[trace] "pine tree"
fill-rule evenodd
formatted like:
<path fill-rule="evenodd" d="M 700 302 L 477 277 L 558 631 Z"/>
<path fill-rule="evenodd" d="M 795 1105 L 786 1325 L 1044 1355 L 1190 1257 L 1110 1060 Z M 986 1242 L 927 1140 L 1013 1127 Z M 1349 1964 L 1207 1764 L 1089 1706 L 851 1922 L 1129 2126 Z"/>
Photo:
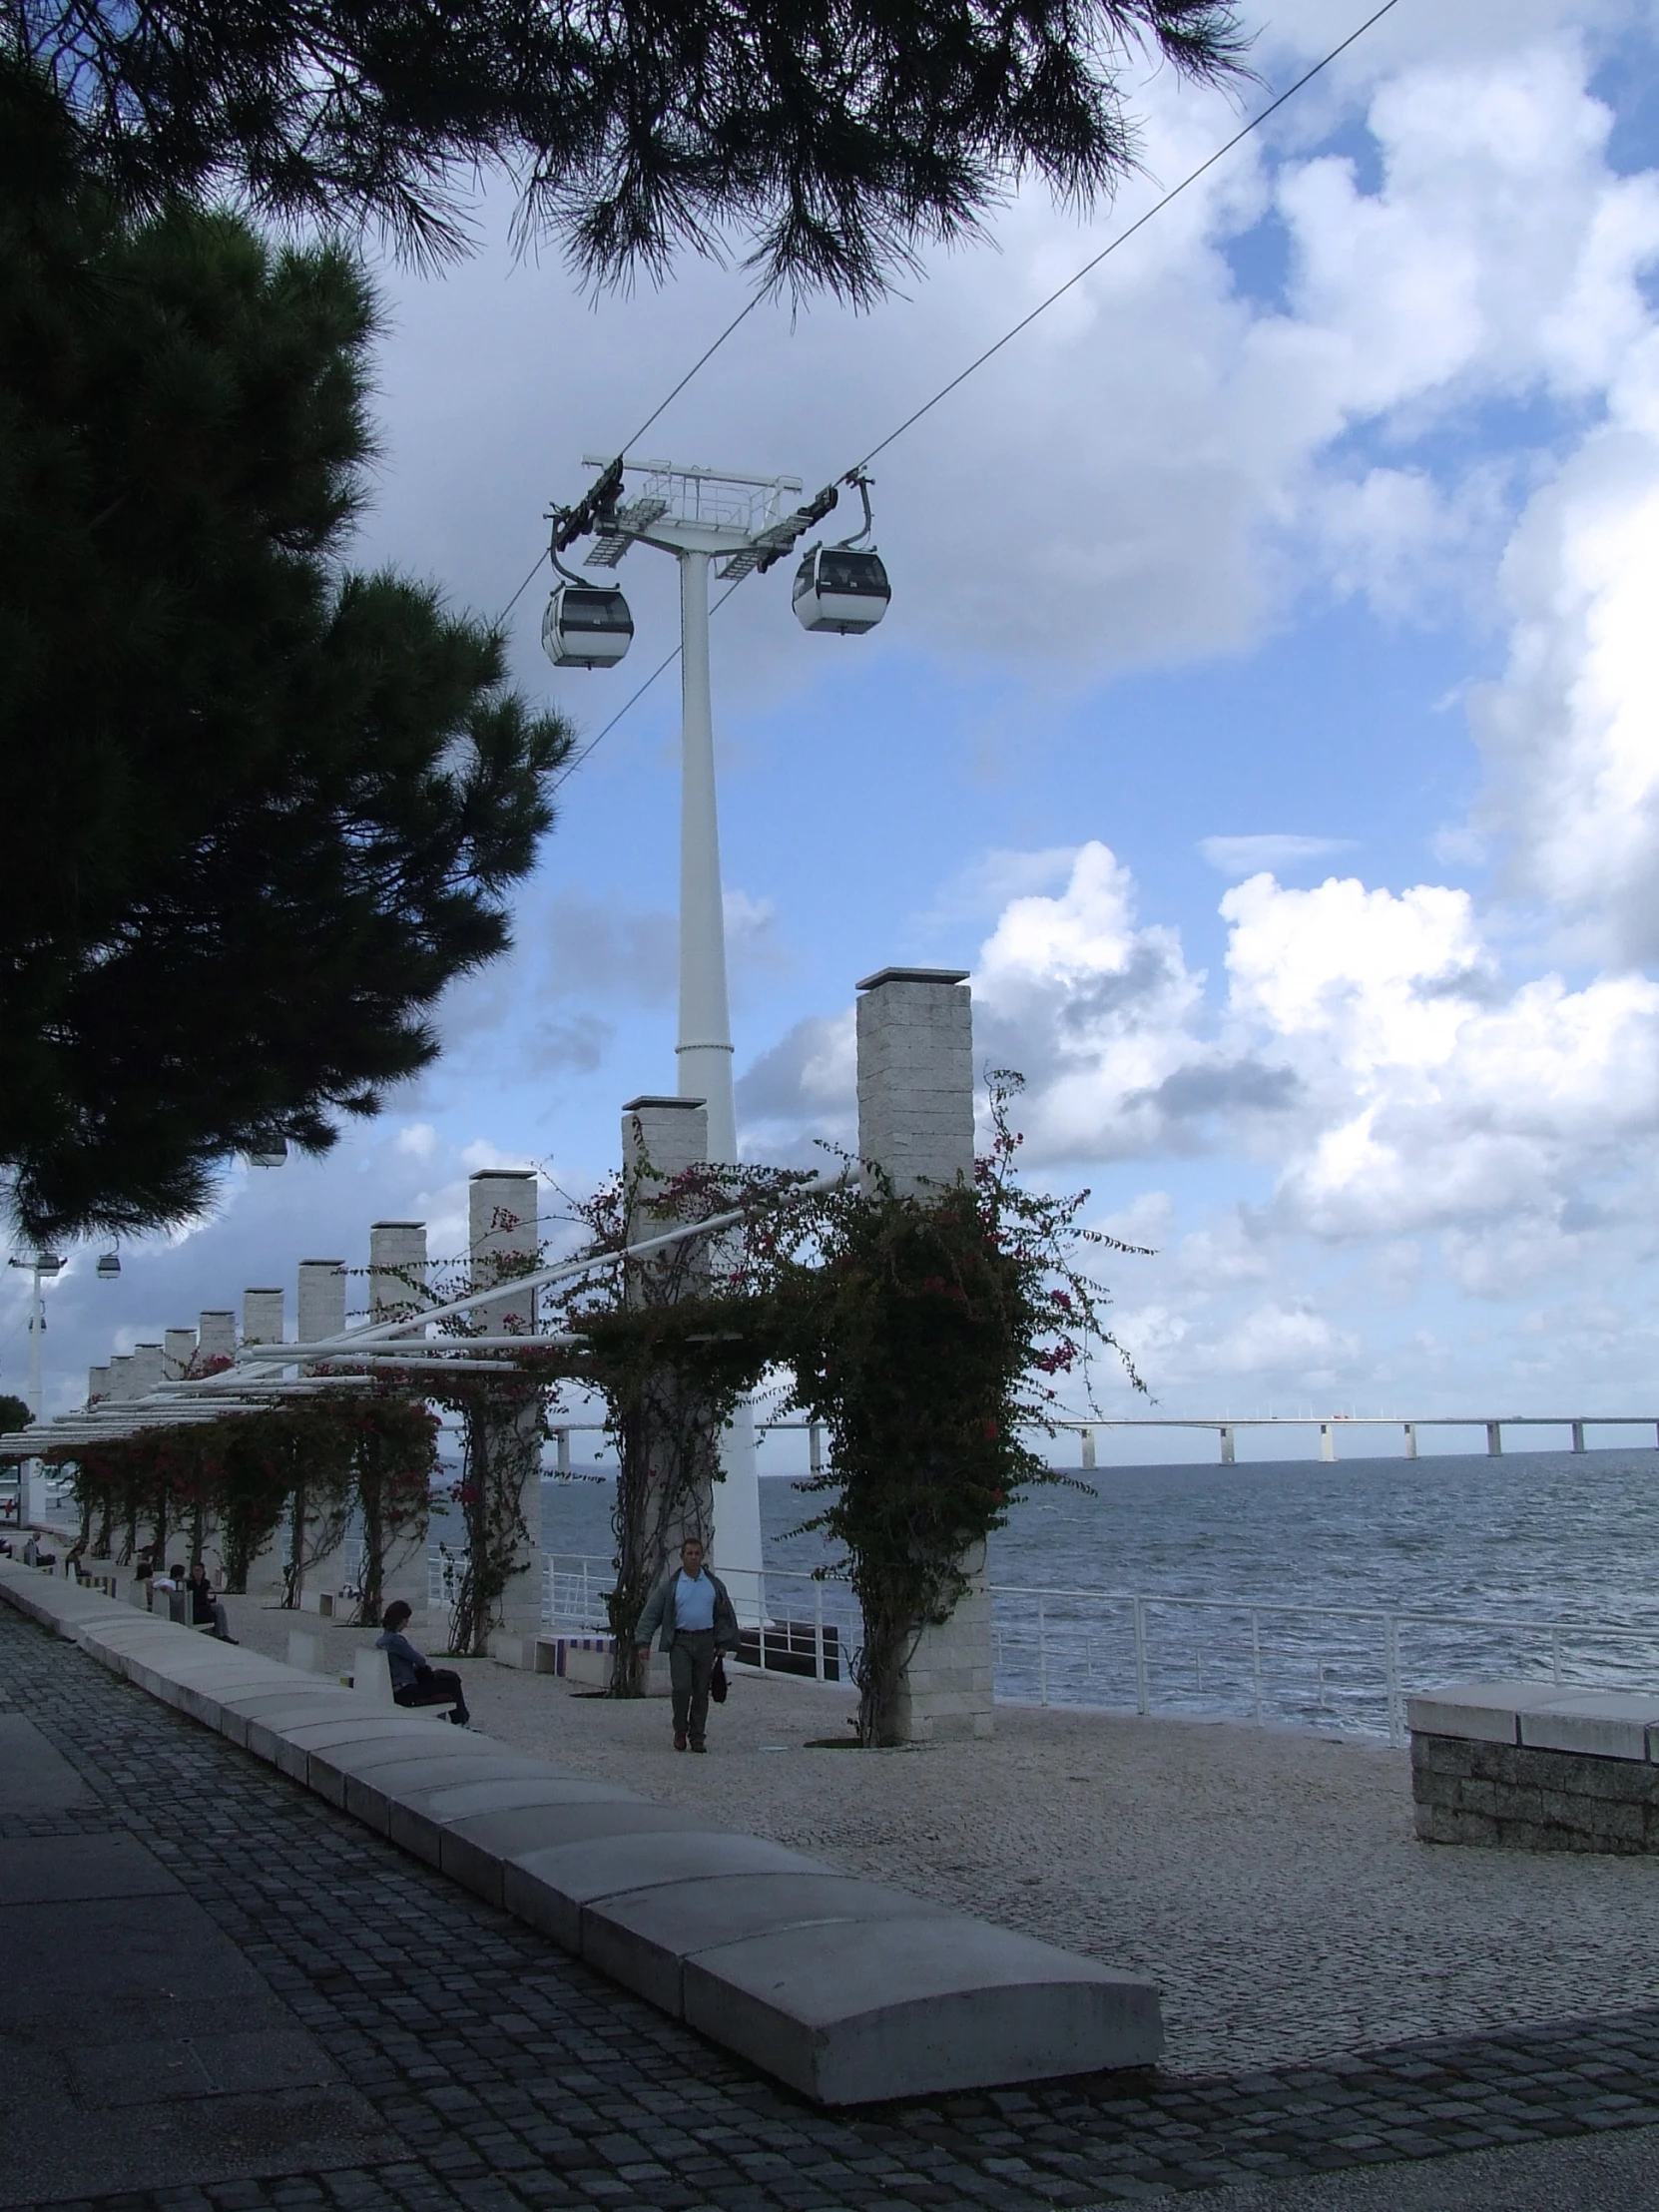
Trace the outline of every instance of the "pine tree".
<path fill-rule="evenodd" d="M 9 832 L 0 881 L 0 1148 L 17 1222 L 31 1239 L 164 1225 L 199 1210 L 226 1155 L 275 1143 L 325 1149 L 344 1114 L 373 1112 L 383 1087 L 428 1063 L 437 1047 L 425 1014 L 448 980 L 497 954 L 508 940 L 505 899 L 551 821 L 547 780 L 569 749 L 568 731 L 505 690 L 502 640 L 416 583 L 341 564 L 371 451 L 364 398 L 376 309 L 361 268 L 337 246 L 276 252 L 237 218 L 181 207 L 135 222 L 85 170 L 85 148 L 58 98 L 38 78 L 0 59 L 0 729 Z"/>
<path fill-rule="evenodd" d="M 769 278 L 869 297 L 921 242 L 958 236 L 1026 171 L 1070 198 L 1085 200 L 1112 184 L 1133 156 L 1121 80 L 1160 60 L 1200 80 L 1235 74 L 1243 42 L 1224 0 L 0 0 L 0 38 L 47 69 L 85 124 L 103 172 L 128 205 L 152 208 L 181 193 L 232 191 L 257 212 L 303 220 L 376 222 L 414 252 L 440 256 L 464 246 L 468 195 L 482 172 L 504 170 L 518 183 L 526 233 L 563 239 L 582 268 L 603 279 L 664 266 L 679 247 L 718 252 L 737 233 Z"/>

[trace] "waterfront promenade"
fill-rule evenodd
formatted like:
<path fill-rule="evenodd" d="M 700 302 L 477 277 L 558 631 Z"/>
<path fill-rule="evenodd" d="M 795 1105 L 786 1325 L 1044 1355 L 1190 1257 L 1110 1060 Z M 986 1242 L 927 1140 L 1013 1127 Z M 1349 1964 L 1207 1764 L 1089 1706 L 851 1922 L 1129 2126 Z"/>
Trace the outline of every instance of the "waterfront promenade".
<path fill-rule="evenodd" d="M 1215 1983 L 1242 1996 L 1251 1980 L 1221 1940 L 1261 1923 L 1256 1956 L 1308 1957 L 1301 1981 L 1234 2008 L 1235 2061 L 1206 2055 L 1196 2036 L 1203 1977 L 1171 1981 L 1169 2068 L 834 2115 L 815 2112 L 271 1772 L 11 1613 L 0 1611 L 0 1687 L 6 1706 L 4 2059 L 16 2093 L 0 2203 L 95 2202 L 133 2212 L 326 2205 L 401 2212 L 462 2206 L 884 2212 L 899 2205 L 1092 2206 L 1176 2191 L 1196 2206 L 1607 2205 L 1646 2205 L 1659 2107 L 1659 2008 L 1652 2004 L 1653 1868 L 1626 1862 L 1538 1861 L 1398 1849 L 1400 1858 L 1475 1885 L 1486 1933 L 1491 2026 L 1413 2042 L 1411 1927 L 1375 1973 L 1402 1993 L 1392 2022 L 1367 2014 L 1344 2045 L 1303 2061 L 1268 2049 L 1343 1953 L 1343 1886 L 1398 1768 L 1387 1753 L 1256 1733 L 1012 1713 L 1000 1739 L 945 1790 L 954 1753 L 808 1754 L 788 1716 L 838 1717 L 839 1696 L 742 1681 L 706 1763 L 661 1749 L 662 1709 L 583 1702 L 547 1680 L 475 1668 L 483 1725 L 506 1736 L 513 1711 L 538 1715 L 569 1763 L 614 1760 L 654 1795 L 708 1790 L 727 1820 L 758 1828 L 792 1817 L 830 1856 L 933 1887 L 953 1868 L 978 1911 L 1028 1926 L 1057 1909 L 1045 1875 L 1075 1843 L 1075 1815 L 1044 1789 L 1058 1771 L 1092 1778 L 1096 1856 L 1068 1873 L 1073 1892 L 1112 1893 L 1119 1931 L 1143 1923 L 1147 1958 L 1211 1946 Z M 1218 1779 L 1184 1825 L 1155 1787 L 1162 1743 L 1181 1739 Z M 1382 1921 L 1357 1890 L 1346 1898 L 1350 1950 Z M 1309 1832 L 1308 1853 L 1282 1868 L 1286 1810 Z M 240 1630 L 259 1643 L 289 1623 L 243 1607 Z M 1349 1834 L 1329 1882 L 1300 1902 L 1316 1864 Z M 1587 1884 L 1594 1909 L 1562 1924 L 1573 1883 Z M 1621 1946 L 1647 1994 L 1616 1978 L 1610 1957 Z M 1552 1975 L 1541 2012 L 1532 1960 L 1547 1953 Z M 1444 1887 L 1417 1926 L 1445 1922 Z M 1616 1927 L 1617 1942 L 1589 1942 L 1599 1919 Z M 1077 1756 L 1091 1730 L 1101 1764 Z M 1015 1798 L 1029 1829 L 1004 1825 Z"/>
<path fill-rule="evenodd" d="M 699 1811 L 744 1830 L 1154 1978 L 1162 1990 L 1169 2070 L 1187 2075 L 1312 2059 L 1417 2036 L 1465 2034 L 1659 2002 L 1659 1861 L 1429 1849 L 1413 1838 L 1407 1753 L 1282 1729 L 1001 1706 L 994 1740 L 868 1756 L 808 1746 L 847 1735 L 852 1693 L 777 1676 L 735 1675 L 729 1705 L 712 1713 L 709 1760 L 673 1753 L 665 1701 L 616 1704 L 485 1662 L 463 1666 L 476 1724 L 489 1735 L 553 1762 Z M 281 1657 L 289 1615 L 242 1606 L 238 1634 Z M 332 1629 L 327 1646 L 343 1665 L 360 1635 Z"/>

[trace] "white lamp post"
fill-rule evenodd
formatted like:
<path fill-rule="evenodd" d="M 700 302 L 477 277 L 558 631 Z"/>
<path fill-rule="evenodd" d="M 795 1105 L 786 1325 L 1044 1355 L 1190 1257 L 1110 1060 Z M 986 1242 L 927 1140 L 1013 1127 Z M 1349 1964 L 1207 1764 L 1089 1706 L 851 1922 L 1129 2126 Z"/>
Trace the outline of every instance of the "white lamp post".
<path fill-rule="evenodd" d="M 32 1273 L 32 1292 L 28 1327 L 29 1349 L 29 1405 L 32 1418 L 37 1422 L 41 1419 L 43 1398 L 42 1344 L 45 1329 L 43 1280 L 56 1278 L 65 1264 L 60 1255 L 38 1249 L 31 1259 L 9 1258 L 8 1265 Z M 29 1484 L 39 1476 L 40 1460 L 32 1459 L 20 1463 L 18 1509 L 20 1529 L 33 1518 Z"/>

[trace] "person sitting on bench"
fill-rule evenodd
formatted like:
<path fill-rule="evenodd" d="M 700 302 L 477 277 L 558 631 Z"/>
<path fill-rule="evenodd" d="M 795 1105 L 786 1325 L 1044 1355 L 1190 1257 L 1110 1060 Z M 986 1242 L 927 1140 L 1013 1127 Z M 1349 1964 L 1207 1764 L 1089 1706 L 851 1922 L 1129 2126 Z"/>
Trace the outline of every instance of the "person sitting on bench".
<path fill-rule="evenodd" d="M 190 1602 L 190 1622 L 195 1627 L 212 1626 L 215 1638 L 230 1643 L 239 1641 L 231 1634 L 228 1612 L 222 1596 L 215 1592 L 206 1573 L 204 1560 L 198 1557 L 193 1560 L 185 1586 Z"/>
<path fill-rule="evenodd" d="M 402 1707 L 450 1705 L 449 1719 L 454 1725 L 467 1726 L 470 1718 L 459 1676 L 454 1670 L 434 1669 L 403 1633 L 413 1611 L 407 1602 L 395 1599 L 385 1610 L 376 1648 L 386 1654 L 391 1676 L 394 1703 Z"/>

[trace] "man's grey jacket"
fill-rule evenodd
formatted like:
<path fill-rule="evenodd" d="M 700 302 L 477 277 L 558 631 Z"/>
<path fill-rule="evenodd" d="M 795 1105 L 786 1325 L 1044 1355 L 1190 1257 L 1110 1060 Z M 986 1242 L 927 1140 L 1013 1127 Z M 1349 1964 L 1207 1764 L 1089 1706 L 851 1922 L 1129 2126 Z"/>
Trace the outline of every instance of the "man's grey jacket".
<path fill-rule="evenodd" d="M 676 1564 L 662 1578 L 652 1592 L 640 1616 L 635 1633 L 636 1644 L 648 1644 L 660 1628 L 659 1649 L 666 1653 L 672 1649 L 676 1625 L 671 1597 L 674 1586 L 683 1570 Z M 734 1606 L 724 1584 L 706 1565 L 701 1572 L 713 1585 L 715 1596 L 714 1626 L 717 1651 L 737 1651 L 740 1637 Z"/>

